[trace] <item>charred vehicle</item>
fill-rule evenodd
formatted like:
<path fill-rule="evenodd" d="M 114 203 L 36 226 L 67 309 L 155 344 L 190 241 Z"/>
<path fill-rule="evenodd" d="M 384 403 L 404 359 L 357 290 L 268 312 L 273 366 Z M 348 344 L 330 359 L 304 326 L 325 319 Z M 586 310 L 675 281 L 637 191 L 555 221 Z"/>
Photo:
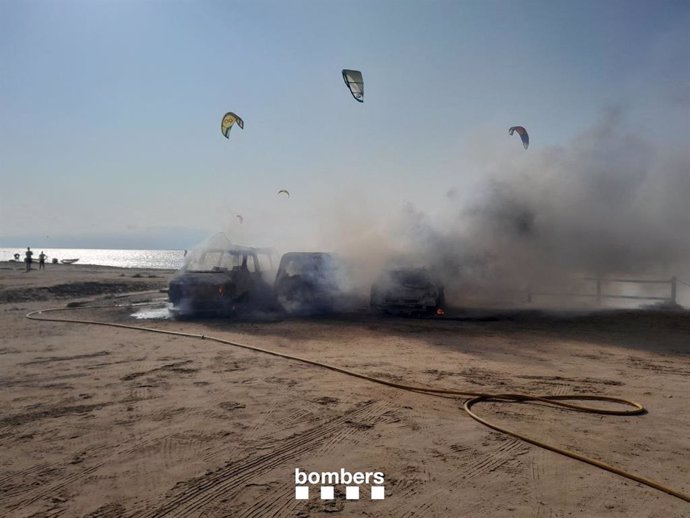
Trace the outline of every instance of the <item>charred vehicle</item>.
<path fill-rule="evenodd" d="M 271 288 L 263 277 L 262 267 L 266 264 L 270 264 L 270 256 L 266 250 L 247 247 L 233 246 L 227 249 L 218 248 L 204 249 L 192 252 L 184 267 L 180 271 L 170 282 L 168 293 L 172 313 L 178 316 L 206 315 L 227 316 L 246 310 L 270 310 L 276 307 Z M 260 257 L 264 259 L 264 265 L 261 264 Z"/>
<path fill-rule="evenodd" d="M 344 277 L 343 269 L 338 260 L 328 253 L 291 252 L 283 255 L 277 272 L 274 289 L 278 301 L 287 312 L 295 314 L 310 314 L 331 312 L 338 308 L 344 297 L 343 286 Z"/>
<path fill-rule="evenodd" d="M 383 313 L 415 315 L 428 314 L 442 314 L 445 302 L 443 285 L 425 268 L 400 267 L 387 270 L 375 281 L 371 288 L 370 303 L 372 310 Z"/>

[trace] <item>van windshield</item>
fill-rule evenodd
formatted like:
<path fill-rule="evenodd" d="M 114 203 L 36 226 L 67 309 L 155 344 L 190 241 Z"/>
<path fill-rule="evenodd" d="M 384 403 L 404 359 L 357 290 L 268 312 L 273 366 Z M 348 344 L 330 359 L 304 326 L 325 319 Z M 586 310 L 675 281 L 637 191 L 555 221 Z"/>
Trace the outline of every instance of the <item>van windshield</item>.
<path fill-rule="evenodd" d="M 322 275 L 326 273 L 334 273 L 336 266 L 332 257 L 324 254 L 307 254 L 303 255 L 296 255 L 285 258 L 282 262 L 280 270 L 281 274 L 289 277 L 297 275 Z"/>
<path fill-rule="evenodd" d="M 427 287 L 431 282 L 430 274 L 425 269 L 411 269 L 409 270 L 395 270 L 391 272 L 391 278 L 394 283 L 407 287 L 420 288 Z"/>
<path fill-rule="evenodd" d="M 192 252 L 184 268 L 185 271 L 194 272 L 222 272 L 240 268 L 247 265 L 247 253 L 242 251 L 220 250 L 204 250 Z"/>

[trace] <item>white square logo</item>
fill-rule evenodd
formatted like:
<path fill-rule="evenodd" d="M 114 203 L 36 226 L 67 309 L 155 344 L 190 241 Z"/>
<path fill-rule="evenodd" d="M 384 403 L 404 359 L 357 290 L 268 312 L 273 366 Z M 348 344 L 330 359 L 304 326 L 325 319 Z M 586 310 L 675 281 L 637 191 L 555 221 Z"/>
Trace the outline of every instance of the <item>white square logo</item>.
<path fill-rule="evenodd" d="M 309 498 L 309 487 L 307 486 L 296 486 L 295 489 L 295 499 L 300 500 L 308 500 Z"/>
<path fill-rule="evenodd" d="M 372 486 L 371 489 L 371 499 L 374 500 L 383 500 L 385 496 L 384 486 Z"/>
<path fill-rule="evenodd" d="M 346 486 L 346 499 L 349 500 L 358 500 L 359 498 L 359 486 Z"/>
<path fill-rule="evenodd" d="M 321 499 L 324 500 L 330 500 L 334 499 L 334 487 L 332 486 L 321 486 Z"/>

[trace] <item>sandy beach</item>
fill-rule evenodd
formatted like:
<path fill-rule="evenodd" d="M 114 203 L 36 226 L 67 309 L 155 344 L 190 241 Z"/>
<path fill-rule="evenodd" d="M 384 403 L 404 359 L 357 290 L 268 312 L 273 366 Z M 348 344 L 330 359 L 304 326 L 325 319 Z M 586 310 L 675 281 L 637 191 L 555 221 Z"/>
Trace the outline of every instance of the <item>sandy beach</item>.
<path fill-rule="evenodd" d="M 23 273 L 23 266 L 3 262 L 0 266 L 0 378 L 2 403 L 0 413 L 0 516 L 231 516 L 235 517 L 294 516 L 442 517 L 451 516 L 560 516 L 679 517 L 690 514 L 690 505 L 679 499 L 485 428 L 463 413 L 462 401 L 400 391 L 316 367 L 208 341 L 114 328 L 27 320 L 27 312 L 90 300 L 106 308 L 82 307 L 52 316 L 123 323 L 213 336 L 324 362 L 387 380 L 469 391 L 607 395 L 641 402 L 649 414 L 637 417 L 596 416 L 525 404 L 480 404 L 477 413 L 527 435 L 585 454 L 690 493 L 690 316 L 687 312 L 633 311 L 590 313 L 495 312 L 491 314 L 458 313 L 456 318 L 430 320 L 374 317 L 362 311 L 337 318 L 265 318 L 261 321 L 136 319 L 131 315 L 147 307 L 126 305 L 161 298 L 172 272 L 75 265 L 48 265 L 46 270 Z M 310 472 L 383 472 L 386 499 L 373 501 L 365 484 L 358 500 L 347 500 L 340 485 L 332 501 L 321 500 L 313 489 L 309 500 L 295 500 L 295 468 Z M 149 292 L 124 298 L 127 292 Z"/>

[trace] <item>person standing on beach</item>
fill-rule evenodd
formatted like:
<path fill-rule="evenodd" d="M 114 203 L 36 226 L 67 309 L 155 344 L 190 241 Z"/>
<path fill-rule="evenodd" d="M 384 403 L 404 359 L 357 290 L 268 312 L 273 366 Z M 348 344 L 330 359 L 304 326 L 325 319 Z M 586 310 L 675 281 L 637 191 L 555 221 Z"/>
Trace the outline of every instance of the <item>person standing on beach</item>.
<path fill-rule="evenodd" d="M 42 250 L 38 257 L 39 259 L 39 270 L 45 269 L 45 260 L 47 257 L 46 255 Z"/>
<path fill-rule="evenodd" d="M 25 256 L 26 272 L 28 272 L 31 270 L 32 258 L 33 253 L 30 248 L 31 247 L 27 247 L 27 251 L 25 252 Z"/>

